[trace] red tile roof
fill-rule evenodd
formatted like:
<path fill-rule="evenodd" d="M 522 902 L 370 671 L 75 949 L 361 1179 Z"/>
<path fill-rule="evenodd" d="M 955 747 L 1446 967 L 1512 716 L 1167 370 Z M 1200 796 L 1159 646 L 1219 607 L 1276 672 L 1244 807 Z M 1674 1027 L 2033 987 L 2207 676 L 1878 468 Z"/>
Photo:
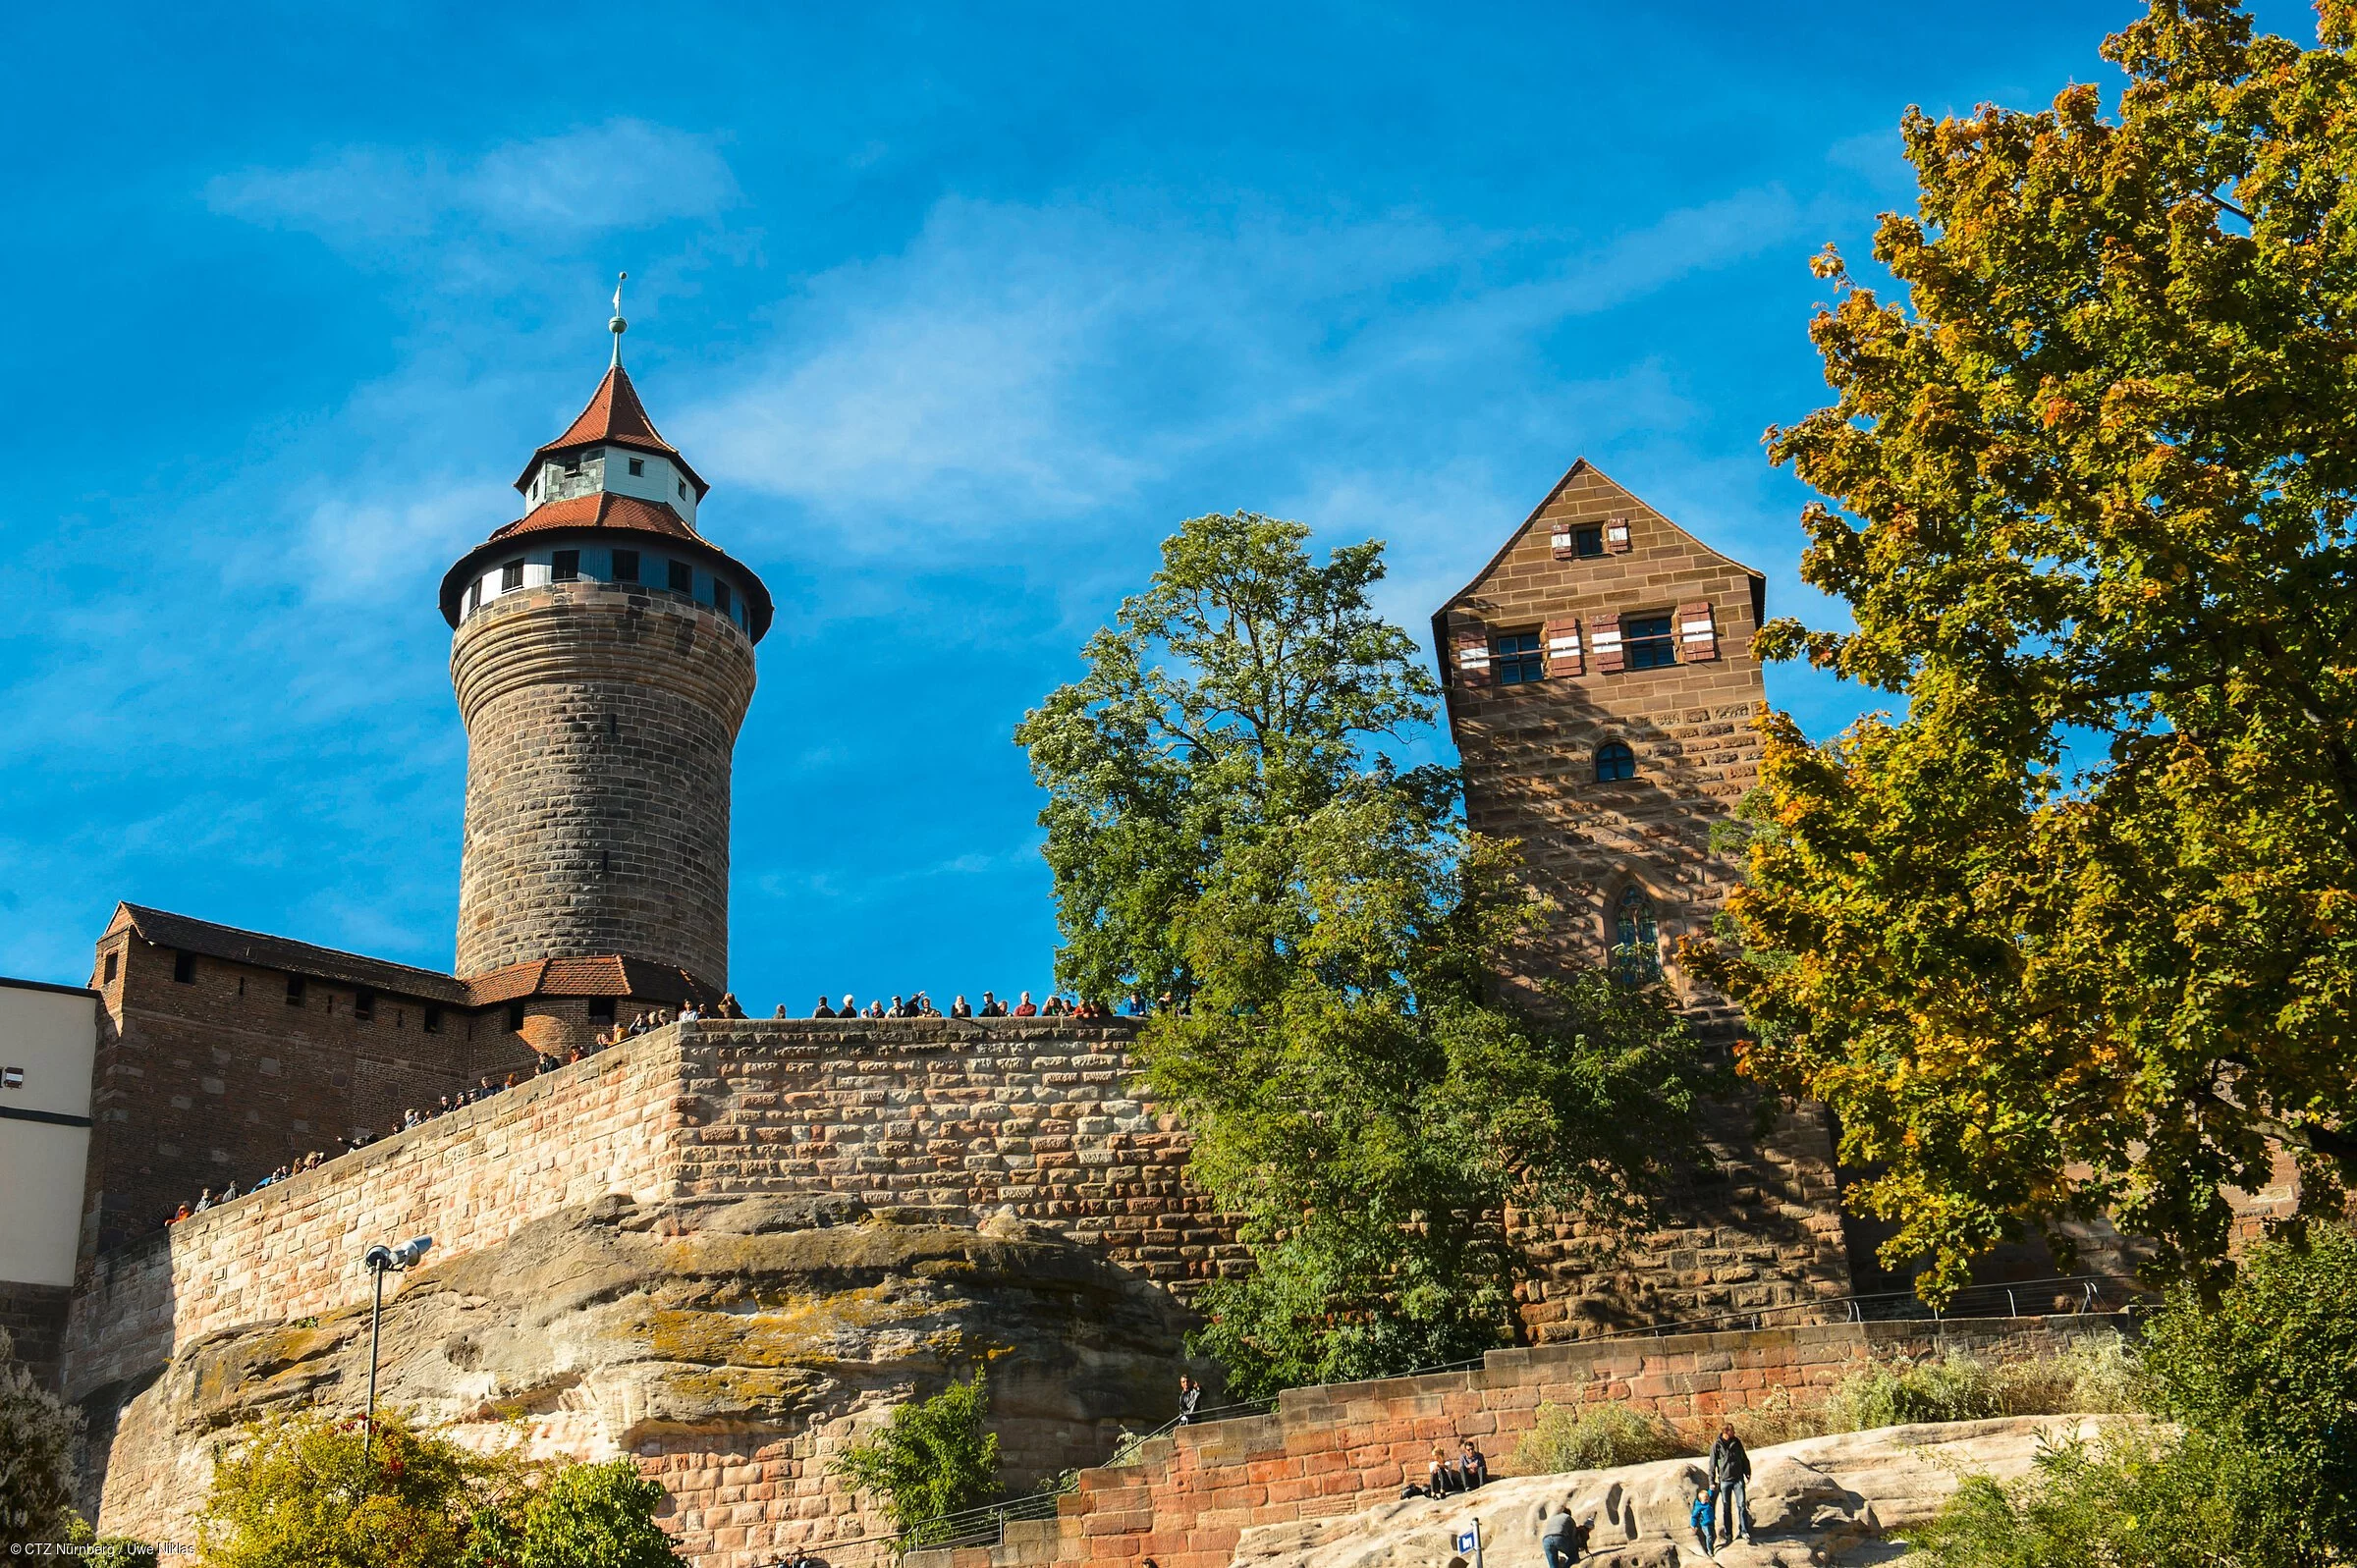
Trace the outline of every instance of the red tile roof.
<path fill-rule="evenodd" d="M 590 527 L 653 533 L 700 541 L 700 537 L 670 505 L 606 491 L 543 503 L 522 518 L 504 525 L 489 536 L 492 541 L 550 529 Z"/>
<path fill-rule="evenodd" d="M 472 1002 L 479 1007 L 529 997 L 610 997 L 671 1002 L 688 1000 L 715 1000 L 718 995 L 685 970 L 620 956 L 529 960 L 475 976 L 465 982 Z"/>
<path fill-rule="evenodd" d="M 539 464 L 554 454 L 593 445 L 613 444 L 658 453 L 674 460 L 696 490 L 699 502 L 709 489 L 683 457 L 659 435 L 651 423 L 626 370 L 617 365 L 610 368 L 585 408 L 560 437 L 538 449 L 514 486 L 524 492 Z"/>

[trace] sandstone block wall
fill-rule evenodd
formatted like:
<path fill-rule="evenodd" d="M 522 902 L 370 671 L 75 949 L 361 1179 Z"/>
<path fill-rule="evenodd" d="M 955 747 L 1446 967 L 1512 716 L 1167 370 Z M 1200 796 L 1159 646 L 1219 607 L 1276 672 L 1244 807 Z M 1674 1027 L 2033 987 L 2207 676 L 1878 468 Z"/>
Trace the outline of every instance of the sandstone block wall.
<path fill-rule="evenodd" d="M 1619 897 L 1633 884 L 1652 900 L 1665 953 L 1681 935 L 1708 930 L 1739 869 L 1710 849 L 1710 830 L 1757 781 L 1759 741 L 1749 725 L 1765 695 L 1761 668 L 1749 649 L 1761 609 L 1758 575 L 1709 548 L 1584 462 L 1573 469 L 1476 579 L 1440 612 L 1451 725 L 1462 758 L 1468 820 L 1478 833 L 1520 841 L 1530 877 L 1563 910 L 1548 957 L 1561 966 L 1595 966 L 1609 955 Z M 1672 616 L 1680 605 L 1708 602 L 1717 632 L 1716 658 L 1645 670 L 1604 671 L 1592 643 L 1597 616 Z M 1471 685 L 1453 666 L 1450 640 L 1458 634 L 1531 631 L 1572 618 L 1581 623 L 1582 673 L 1551 660 L 1544 680 L 1521 684 Z M 1559 526 L 1600 526 L 1625 518 L 1628 550 L 1559 561 L 1553 542 Z M 1595 753 L 1614 740 L 1634 750 L 1638 771 L 1627 781 L 1598 782 Z M 1681 993 L 1708 1020 L 1732 1019 L 1721 1000 L 1681 984 Z"/>
<path fill-rule="evenodd" d="M 714 987 L 726 986 L 731 771 L 734 741 L 754 688 L 753 645 L 733 622 L 691 602 L 629 585 L 579 581 L 510 593 L 466 618 L 454 638 L 451 675 L 470 740 L 456 971 L 464 977 L 541 957 L 621 954 L 686 969 Z"/>
<path fill-rule="evenodd" d="M 2056 1348 L 2085 1334 L 2118 1331 L 2115 1319 L 2067 1318 L 1978 1323 L 1850 1325 L 1629 1340 L 1493 1352 L 1479 1371 L 1288 1390 L 1271 1416 L 1186 1428 L 1146 1444 L 1135 1465 L 1085 1470 L 1054 1521 L 1008 1525 L 1002 1546 L 910 1555 L 906 1568 L 1038 1568 L 1057 1563 L 1132 1563 L 1149 1558 L 1161 1568 L 1226 1568 L 1245 1528 L 1347 1514 L 1398 1493 L 1405 1481 L 1420 1478 L 1432 1448 L 1471 1436 L 1499 1473 L 1510 1473 L 1513 1445 L 1536 1425 L 1541 1408 L 1617 1400 L 1704 1435 L 1715 1419 L 1778 1399 L 1811 1403 L 1870 1357 L 1920 1356 L 1956 1346 L 2001 1359 Z"/>
<path fill-rule="evenodd" d="M 120 923 L 99 942 L 91 982 L 101 998 L 83 1235 L 85 1252 L 110 1250 L 156 1231 L 178 1205 L 234 1181 L 243 1187 L 312 1150 L 333 1151 L 337 1139 L 365 1129 L 382 1133 L 410 1108 L 529 1064 L 531 1055 L 496 1013 L 479 1017 L 452 1004 L 386 993 L 375 994 L 370 1017 L 358 1015 L 356 988 L 311 978 L 292 1000 L 286 972 L 192 954 L 186 983 L 175 980 L 177 952 L 145 943 Z"/>
<path fill-rule="evenodd" d="M 670 1133 L 681 1122 L 681 1058 L 671 1043 L 648 1037 L 646 1049 L 610 1052 L 354 1153 L 98 1257 L 76 1293 L 64 1349 L 64 1388 L 77 1399 L 149 1374 L 193 1338 L 221 1328 L 293 1320 L 369 1299 L 369 1278 L 360 1261 L 367 1246 L 428 1233 L 442 1258 L 501 1241 L 534 1217 L 619 1190 L 651 1200 L 665 1188 Z"/>

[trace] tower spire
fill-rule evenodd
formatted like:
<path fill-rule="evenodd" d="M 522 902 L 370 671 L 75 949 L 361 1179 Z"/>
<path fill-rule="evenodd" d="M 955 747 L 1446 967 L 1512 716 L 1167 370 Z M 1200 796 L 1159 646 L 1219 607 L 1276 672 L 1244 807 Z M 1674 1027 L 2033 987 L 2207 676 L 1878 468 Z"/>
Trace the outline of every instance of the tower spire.
<path fill-rule="evenodd" d="M 608 325 L 613 337 L 613 347 L 610 368 L 619 368 L 622 339 L 628 325 L 622 313 L 623 283 L 627 280 L 629 274 L 625 271 L 619 274 L 617 287 L 613 298 L 614 313 Z"/>

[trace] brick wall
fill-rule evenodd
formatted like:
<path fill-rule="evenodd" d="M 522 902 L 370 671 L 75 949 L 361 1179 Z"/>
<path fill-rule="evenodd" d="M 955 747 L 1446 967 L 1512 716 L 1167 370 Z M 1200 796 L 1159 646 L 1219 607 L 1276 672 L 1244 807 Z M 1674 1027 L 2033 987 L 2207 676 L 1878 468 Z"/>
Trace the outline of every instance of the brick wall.
<path fill-rule="evenodd" d="M 337 1139 L 362 1130 L 385 1131 L 408 1108 L 471 1086 L 480 1075 L 527 1066 L 531 1056 L 496 1011 L 478 1017 L 445 1003 L 379 992 L 368 1019 L 356 1015 L 355 988 L 312 978 L 292 1002 L 286 972 L 192 954 L 186 984 L 175 979 L 177 952 L 146 943 L 120 918 L 99 943 L 91 982 L 101 998 L 83 1235 L 84 1253 L 114 1248 L 156 1229 L 179 1204 L 233 1181 L 244 1186 L 312 1150 L 333 1151 Z"/>
<path fill-rule="evenodd" d="M 1086 1470 L 1055 1521 L 1008 1525 L 1001 1547 L 911 1554 L 904 1568 L 1020 1568 L 1057 1563 L 1124 1563 L 1150 1557 L 1161 1568 L 1227 1568 L 1240 1534 L 1249 1527 L 1347 1514 L 1398 1493 L 1406 1480 L 1420 1480 L 1432 1448 L 1471 1436 L 1501 1474 L 1510 1473 L 1513 1446 L 1535 1424 L 1541 1407 L 1615 1400 L 1682 1425 L 1693 1437 L 1726 1413 L 1758 1407 L 1784 1389 L 1795 1404 L 1811 1403 L 1870 1357 L 1922 1356 L 1946 1347 L 1969 1348 L 1998 1359 L 2056 1348 L 2085 1333 L 2116 1331 L 2114 1319 L 2068 1318 L 1986 1323 L 1853 1325 L 1628 1340 L 1493 1352 L 1478 1371 L 1288 1390 L 1272 1416 L 1186 1428 L 1146 1444 L 1134 1466 Z"/>
<path fill-rule="evenodd" d="M 731 769 L 734 741 L 755 685 L 752 644 L 730 621 L 685 600 L 616 584 L 580 581 L 507 594 L 466 619 L 453 641 L 452 676 L 469 740 L 456 973 L 468 977 L 528 959 L 616 953 L 686 969 L 716 988 L 726 986 Z"/>

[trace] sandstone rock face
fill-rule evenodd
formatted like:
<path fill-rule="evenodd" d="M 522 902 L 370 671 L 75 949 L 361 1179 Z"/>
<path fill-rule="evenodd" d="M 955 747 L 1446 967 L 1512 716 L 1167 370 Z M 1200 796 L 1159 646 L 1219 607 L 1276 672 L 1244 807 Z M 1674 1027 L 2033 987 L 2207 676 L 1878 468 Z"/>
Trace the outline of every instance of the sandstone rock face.
<path fill-rule="evenodd" d="M 2012 1480 L 2029 1473 L 2040 1444 L 2070 1436 L 2090 1437 L 2129 1418 L 2056 1416 L 1899 1427 L 1815 1438 L 1754 1451 L 1749 1503 L 1755 1538 L 1704 1556 L 1688 1525 L 1690 1504 L 1707 1474 L 1703 1460 L 1685 1458 L 1612 1470 L 1500 1480 L 1469 1497 L 1398 1499 L 1345 1517 L 1249 1529 L 1235 1547 L 1237 1568 L 1469 1568 L 1471 1558 L 1454 1550 L 1453 1533 L 1480 1523 L 1484 1568 L 1544 1568 L 1537 1536 L 1542 1518 L 1562 1505 L 1594 1528 L 1580 1568 L 1687 1568 L 1714 1560 L 1722 1568 L 1781 1568 L 1890 1561 L 1906 1554 L 1900 1536 L 1934 1518 L 1966 1473 Z"/>
<path fill-rule="evenodd" d="M 778 1198 L 706 1205 L 638 1206 L 618 1195 L 533 1222 L 507 1242 L 406 1276 L 384 1312 L 378 1399 L 480 1448 L 519 1443 L 533 1456 L 632 1457 L 675 1492 L 670 1525 L 706 1564 L 770 1562 L 780 1547 L 848 1540 L 877 1526 L 824 1475 L 825 1459 L 905 1398 L 929 1394 L 973 1365 L 988 1367 L 1007 1482 L 1022 1490 L 1040 1474 L 1099 1460 L 1125 1428 L 1149 1429 L 1173 1409 L 1184 1316 L 1169 1294 L 1046 1229 L 1005 1216 L 970 1229 L 838 1199 Z M 212 1444 L 237 1424 L 266 1412 L 309 1408 L 356 1414 L 366 1397 L 369 1312 L 363 1306 L 291 1324 L 228 1329 L 194 1341 L 122 1408 L 108 1443 L 102 1412 L 93 1412 L 106 1529 L 186 1541 L 210 1477 Z"/>

